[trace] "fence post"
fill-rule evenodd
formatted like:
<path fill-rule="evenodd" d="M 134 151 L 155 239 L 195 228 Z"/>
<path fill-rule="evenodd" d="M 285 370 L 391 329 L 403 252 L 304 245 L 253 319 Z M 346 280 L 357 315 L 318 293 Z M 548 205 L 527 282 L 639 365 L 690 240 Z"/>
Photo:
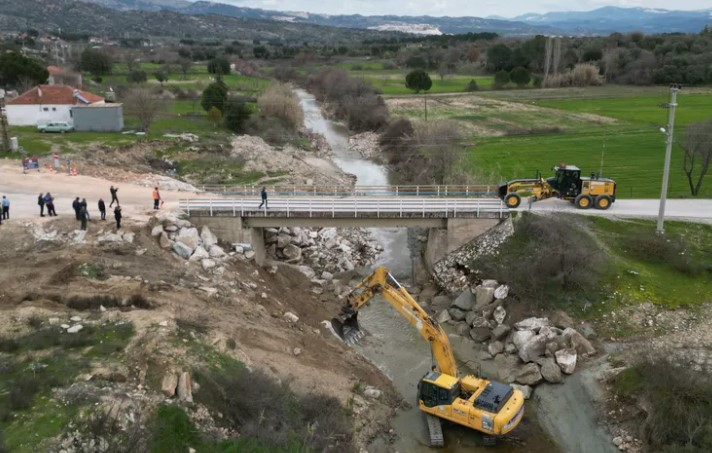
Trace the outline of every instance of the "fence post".
<path fill-rule="evenodd" d="M 211 198 L 209 201 L 209 208 L 210 216 L 213 216 L 213 210 L 212 205 L 213 201 Z"/>
<path fill-rule="evenodd" d="M 233 212 L 233 217 L 237 216 L 236 215 L 236 200 L 234 199 L 232 200 Z"/>

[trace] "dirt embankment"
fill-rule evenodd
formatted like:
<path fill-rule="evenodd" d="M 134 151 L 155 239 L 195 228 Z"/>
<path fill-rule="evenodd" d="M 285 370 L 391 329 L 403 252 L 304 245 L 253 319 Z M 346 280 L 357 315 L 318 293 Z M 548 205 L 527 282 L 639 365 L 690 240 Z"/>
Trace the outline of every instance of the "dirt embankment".
<path fill-rule="evenodd" d="M 337 397 L 344 405 L 354 405 L 354 420 L 357 427 L 357 445 L 366 446 L 374 438 L 387 432 L 392 409 L 388 403 L 392 385 L 374 366 L 336 340 L 321 324 L 327 313 L 337 313 L 340 303 L 333 293 L 316 294 L 303 274 L 288 267 L 278 267 L 267 270 L 255 266 L 238 255 L 228 256 L 220 264 L 220 272 L 203 270 L 199 263 L 188 262 L 161 248 L 151 233 L 151 223 L 128 223 L 122 240 L 97 221 L 90 222 L 90 230 L 83 241 L 78 240 L 74 219 L 61 218 L 42 224 L 41 231 L 29 222 L 4 223 L 0 232 L 0 260 L 8 271 L 0 274 L 0 338 L 17 337 L 27 333 L 30 318 L 38 318 L 45 324 L 51 317 L 66 322 L 75 315 L 101 322 L 108 320 L 128 320 L 134 324 L 136 332 L 127 351 L 126 385 L 132 390 L 157 395 L 160 390 L 160 375 L 174 367 L 190 367 L 190 350 L 161 341 L 161 336 L 184 326 L 192 326 L 201 342 L 244 363 L 249 369 L 259 369 L 282 382 L 290 382 L 294 391 L 319 393 Z M 124 300 L 136 294 L 150 301 L 150 310 L 130 310 L 126 307 L 95 307 L 89 312 L 67 307 L 71 298 L 104 297 Z M 383 392 L 382 398 L 355 397 L 354 388 L 371 385 Z M 187 408 L 192 417 L 202 408 L 198 405 Z"/>

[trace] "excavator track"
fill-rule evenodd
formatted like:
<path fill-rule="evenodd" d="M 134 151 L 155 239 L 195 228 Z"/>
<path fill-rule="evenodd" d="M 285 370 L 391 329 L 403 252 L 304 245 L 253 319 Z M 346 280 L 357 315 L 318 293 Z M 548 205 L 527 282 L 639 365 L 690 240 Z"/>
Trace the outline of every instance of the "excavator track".
<path fill-rule="evenodd" d="M 442 424 L 441 419 L 437 417 L 430 414 L 425 414 L 428 428 L 429 432 L 430 444 L 431 447 L 444 447 L 444 438 L 442 430 Z"/>

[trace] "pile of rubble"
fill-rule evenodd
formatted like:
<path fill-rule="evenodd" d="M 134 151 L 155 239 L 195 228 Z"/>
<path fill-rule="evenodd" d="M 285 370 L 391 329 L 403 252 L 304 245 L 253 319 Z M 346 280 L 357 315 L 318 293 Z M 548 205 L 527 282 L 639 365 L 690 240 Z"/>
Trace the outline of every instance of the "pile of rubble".
<path fill-rule="evenodd" d="M 231 155 L 245 162 L 243 170 L 247 172 L 254 172 L 264 174 L 282 173 L 287 176 L 281 177 L 281 182 L 285 184 L 345 185 L 353 184 L 352 178 L 325 159 L 321 159 L 311 152 L 288 145 L 280 149 L 275 148 L 266 143 L 262 138 L 248 135 L 234 137 L 232 144 Z"/>
<path fill-rule="evenodd" d="M 562 374 L 571 374 L 575 371 L 579 358 L 585 358 L 596 354 L 596 350 L 584 336 L 573 328 L 574 322 L 564 312 L 557 312 L 550 318 L 528 318 L 510 325 L 505 307 L 509 290 L 506 285 L 500 285 L 494 280 L 484 280 L 480 285 L 462 292 L 449 307 L 441 311 L 437 318 L 440 323 L 451 323 L 459 334 L 465 336 L 486 347 L 486 358 L 494 359 L 498 366 L 501 379 L 507 382 L 520 384 L 526 396 L 531 393 L 531 387 L 544 381 L 551 383 L 561 383 L 563 378 Z"/>
<path fill-rule="evenodd" d="M 266 228 L 265 233 L 265 244 L 267 248 L 267 257 L 274 260 L 283 261 L 291 264 L 300 265 L 300 269 L 309 277 L 325 280 L 330 280 L 334 274 L 345 271 L 350 271 L 356 268 L 369 265 L 383 249 L 381 245 L 371 239 L 367 230 L 355 228 L 345 229 L 328 228 L 314 229 L 296 227 L 292 228 Z"/>
<path fill-rule="evenodd" d="M 349 149 L 357 153 L 367 159 L 372 159 L 380 154 L 379 135 L 373 132 L 364 132 L 364 133 L 353 135 L 349 137 Z"/>
<path fill-rule="evenodd" d="M 186 219 L 185 213 L 178 211 L 162 212 L 154 218 L 159 222 L 151 229 L 151 235 L 156 238 L 162 248 L 169 249 L 182 258 L 192 262 L 200 263 L 204 270 L 214 270 L 219 273 L 224 272 L 225 268 L 217 265 L 229 257 L 224 249 L 218 245 L 218 240 L 208 227 L 203 227 L 200 232 Z"/>
<path fill-rule="evenodd" d="M 468 287 L 472 279 L 476 278 L 478 270 L 470 268 L 475 259 L 484 256 L 497 254 L 497 249 L 514 231 L 512 221 L 508 218 L 476 239 L 447 255 L 433 266 L 433 276 L 440 287 L 451 294 L 456 294 Z"/>

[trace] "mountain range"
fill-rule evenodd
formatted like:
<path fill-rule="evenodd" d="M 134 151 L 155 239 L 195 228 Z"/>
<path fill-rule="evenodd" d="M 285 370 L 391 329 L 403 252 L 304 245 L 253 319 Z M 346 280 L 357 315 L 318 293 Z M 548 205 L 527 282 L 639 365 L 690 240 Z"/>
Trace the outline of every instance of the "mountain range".
<path fill-rule="evenodd" d="M 712 24 L 712 10 L 684 11 L 644 8 L 603 7 L 592 11 L 553 12 L 542 14 L 525 14 L 513 18 L 493 17 L 447 17 L 386 15 L 382 16 L 344 15 L 328 15 L 303 12 L 288 12 L 242 7 L 210 1 L 164 0 L 82 0 L 116 9 L 128 10 L 135 9 L 155 11 L 163 9 L 193 15 L 213 14 L 227 16 L 360 29 L 405 31 L 420 34 L 451 34 L 487 31 L 507 35 L 559 34 L 568 35 L 587 35 L 639 31 L 646 33 L 695 33 Z"/>

